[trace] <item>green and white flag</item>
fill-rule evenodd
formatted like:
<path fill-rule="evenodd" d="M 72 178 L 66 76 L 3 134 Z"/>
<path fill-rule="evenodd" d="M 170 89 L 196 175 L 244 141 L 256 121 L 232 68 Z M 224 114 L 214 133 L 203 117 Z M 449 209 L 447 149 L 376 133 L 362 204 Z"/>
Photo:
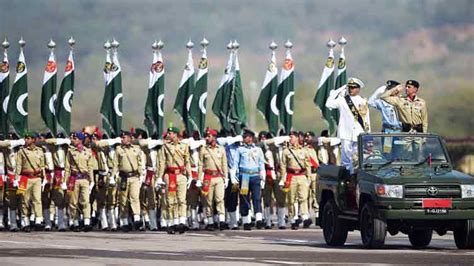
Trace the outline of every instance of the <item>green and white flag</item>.
<path fill-rule="evenodd" d="M 281 70 L 278 88 L 278 94 L 277 98 L 278 106 L 280 114 L 280 123 L 287 135 L 292 129 L 292 123 L 294 103 L 294 63 L 292 58 L 290 49 L 287 49 L 286 53 L 286 57 Z"/>
<path fill-rule="evenodd" d="M 154 51 L 152 64 L 150 69 L 149 80 L 149 86 L 147 98 L 145 106 L 145 125 L 147 129 L 150 136 L 156 135 L 157 137 L 161 139 L 163 134 L 164 104 L 164 82 L 165 76 L 164 65 L 161 52 L 159 51 Z"/>
<path fill-rule="evenodd" d="M 226 122 L 230 127 L 230 133 L 241 134 L 242 129 L 246 127 L 247 120 L 247 116 L 245 108 L 245 103 L 240 73 L 240 69 L 237 50 L 233 50 L 233 57 L 232 67 L 230 72 L 227 90 L 225 90 L 223 111 L 226 116 Z"/>
<path fill-rule="evenodd" d="M 16 133 L 20 135 L 24 135 L 28 129 L 28 95 L 27 72 L 27 68 L 23 51 L 21 48 L 16 70 L 16 77 L 9 97 L 8 104 L 8 117 L 11 124 Z"/>
<path fill-rule="evenodd" d="M 257 108 L 261 113 L 264 117 L 267 123 L 269 131 L 275 135 L 277 134 L 278 128 L 278 122 L 279 112 L 277 104 L 278 77 L 278 71 L 276 65 L 276 61 L 275 50 L 272 50 L 270 63 L 268 65 L 261 91 L 257 103 Z"/>
<path fill-rule="evenodd" d="M 347 84 L 346 62 L 344 51 L 344 47 L 342 45 L 341 49 L 341 53 L 339 57 L 338 64 L 338 68 L 337 75 L 335 83 L 335 89 L 337 89 Z"/>
<path fill-rule="evenodd" d="M 323 117 L 326 121 L 328 123 L 330 135 L 334 136 L 336 133 L 339 115 L 338 110 L 333 110 L 326 107 L 326 102 L 330 95 L 330 91 L 334 89 L 334 55 L 333 50 L 334 49 L 330 48 L 329 55 L 326 61 L 323 71 L 314 100 L 314 102 L 320 109 Z"/>
<path fill-rule="evenodd" d="M 8 134 L 9 128 L 7 108 L 8 108 L 9 90 L 9 65 L 7 51 L 5 48 L 3 60 L 0 64 L 0 103 L 2 103 L 2 107 L 0 113 L 0 132 L 5 136 Z"/>
<path fill-rule="evenodd" d="M 194 94 L 189 111 L 189 113 L 193 123 L 198 130 L 201 136 L 203 136 L 205 128 L 206 112 L 207 92 L 208 76 L 208 62 L 206 48 L 204 47 L 202 52 L 202 56 L 198 66 L 199 70 L 198 71 L 196 84 L 194 90 Z"/>
<path fill-rule="evenodd" d="M 179 86 L 178 91 L 174 105 L 173 110 L 179 115 L 185 126 L 185 130 L 190 137 L 195 129 L 195 126 L 190 116 L 189 112 L 194 95 L 193 96 L 195 83 L 194 78 L 194 69 L 193 62 L 192 53 L 191 49 L 188 49 L 188 57 L 181 80 Z"/>
<path fill-rule="evenodd" d="M 56 94 L 57 72 L 57 65 L 53 49 L 51 51 L 45 70 L 44 74 L 42 90 L 41 99 L 41 116 L 46 126 L 51 132 L 54 136 L 57 132 L 56 120 L 55 113 L 55 107 L 57 95 Z"/>
<path fill-rule="evenodd" d="M 117 48 L 113 48 L 112 60 L 110 60 L 110 53 L 108 49 L 107 52 L 106 61 L 104 69 L 105 91 L 100 110 L 102 117 L 104 131 L 110 136 L 119 136 L 122 126 L 122 99 L 123 97 L 122 90 L 121 69 L 117 54 Z"/>
<path fill-rule="evenodd" d="M 59 129 L 65 134 L 69 135 L 71 128 L 71 117 L 72 105 L 74 89 L 74 74 L 75 66 L 73 57 L 73 53 L 72 48 L 69 54 L 68 59 L 66 64 L 64 77 L 61 83 L 56 104 L 56 116 Z"/>
<path fill-rule="evenodd" d="M 228 89 L 231 67 L 232 69 L 233 56 L 233 52 L 231 52 L 225 69 L 224 74 L 221 79 L 219 86 L 217 90 L 215 98 L 213 102 L 212 109 L 213 113 L 218 117 L 221 127 L 225 131 L 231 131 L 227 123 L 226 116 L 223 111 L 224 105 L 224 97 Z"/>

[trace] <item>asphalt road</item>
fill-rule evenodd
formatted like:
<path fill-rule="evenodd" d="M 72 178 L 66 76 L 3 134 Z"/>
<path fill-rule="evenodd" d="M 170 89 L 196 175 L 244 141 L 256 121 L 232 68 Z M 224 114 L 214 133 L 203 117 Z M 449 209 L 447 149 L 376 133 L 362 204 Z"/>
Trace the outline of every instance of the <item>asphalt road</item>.
<path fill-rule="evenodd" d="M 426 249 L 418 250 L 412 249 L 406 235 L 388 236 L 385 248 L 376 250 L 367 250 L 362 247 L 359 232 L 351 232 L 345 247 L 339 248 L 326 247 L 321 229 L 315 228 L 295 231 L 267 230 L 208 232 L 189 232 L 183 235 L 169 235 L 163 232 L 130 233 L 92 232 L 86 233 L 60 232 L 43 232 L 21 233 L 0 232 L 0 265 L 59 265 L 63 263 L 78 265 L 155 265 L 159 264 L 176 265 L 202 265 L 295 264 L 365 264 L 369 263 L 384 264 L 474 264 L 474 250 L 468 251 L 457 250 L 451 233 L 441 237 L 435 234 L 430 246 Z"/>

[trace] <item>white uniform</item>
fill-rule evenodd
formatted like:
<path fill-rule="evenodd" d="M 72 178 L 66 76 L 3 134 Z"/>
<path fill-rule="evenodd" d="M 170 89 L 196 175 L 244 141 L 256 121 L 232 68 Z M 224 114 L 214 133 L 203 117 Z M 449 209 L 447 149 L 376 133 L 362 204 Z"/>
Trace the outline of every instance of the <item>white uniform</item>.
<path fill-rule="evenodd" d="M 340 114 L 337 136 L 341 139 L 342 149 L 342 163 L 352 174 L 353 170 L 352 159 L 353 154 L 357 152 L 357 138 L 361 133 L 370 132 L 370 118 L 367 100 L 359 95 L 350 97 L 354 105 L 357 109 L 362 118 L 364 123 L 364 128 L 354 116 L 345 99 L 346 91 L 346 84 L 338 89 L 331 91 L 326 103 L 326 107 L 332 109 L 338 109 Z"/>

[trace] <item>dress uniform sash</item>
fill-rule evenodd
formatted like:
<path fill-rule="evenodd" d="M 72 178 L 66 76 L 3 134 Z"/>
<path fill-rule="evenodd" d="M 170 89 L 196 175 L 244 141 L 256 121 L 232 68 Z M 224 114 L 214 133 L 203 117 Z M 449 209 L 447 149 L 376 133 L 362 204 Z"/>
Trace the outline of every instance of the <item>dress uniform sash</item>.
<path fill-rule="evenodd" d="M 59 189 L 61 185 L 63 177 L 62 171 L 64 171 L 60 168 L 56 168 L 54 171 L 54 177 L 53 188 L 55 189 Z"/>
<path fill-rule="evenodd" d="M 249 187 L 250 177 L 259 175 L 259 169 L 257 168 L 253 169 L 241 168 L 239 170 L 241 182 L 240 189 L 240 194 L 243 195 L 248 195 L 249 189 Z"/>
<path fill-rule="evenodd" d="M 265 164 L 266 177 L 266 181 L 269 185 L 273 185 L 273 182 L 272 171 L 275 169 L 268 164 Z"/>
<path fill-rule="evenodd" d="M 183 171 L 184 173 L 184 166 L 181 166 L 177 167 L 168 167 L 166 168 L 166 172 L 168 175 L 168 193 L 171 195 L 175 196 L 177 192 L 177 175 L 182 174 Z"/>
<path fill-rule="evenodd" d="M 207 196 L 209 192 L 209 189 L 211 181 L 212 178 L 216 178 L 219 177 L 219 178 L 223 177 L 221 171 L 219 170 L 211 170 L 208 169 L 204 170 L 203 184 L 202 188 L 201 193 L 203 196 Z"/>
<path fill-rule="evenodd" d="M 155 173 L 155 171 L 150 169 L 147 169 L 146 174 L 145 181 L 145 185 L 147 186 L 151 186 L 153 177 L 154 177 Z"/>

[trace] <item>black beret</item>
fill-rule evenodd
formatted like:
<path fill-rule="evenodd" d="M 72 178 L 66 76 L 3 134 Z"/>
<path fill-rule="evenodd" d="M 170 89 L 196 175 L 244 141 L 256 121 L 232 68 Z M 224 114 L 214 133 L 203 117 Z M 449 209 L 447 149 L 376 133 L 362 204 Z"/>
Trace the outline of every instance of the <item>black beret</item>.
<path fill-rule="evenodd" d="M 122 131 L 120 135 L 121 137 L 126 136 L 132 136 L 131 132 L 129 131 Z"/>
<path fill-rule="evenodd" d="M 254 137 L 255 137 L 255 132 L 251 131 L 253 130 L 248 129 L 244 129 L 242 134 L 242 138 L 243 136 L 244 138 L 249 136 Z"/>
<path fill-rule="evenodd" d="M 400 84 L 398 81 L 392 80 L 387 80 L 386 85 L 386 89 L 388 90 L 395 87 L 396 86 Z"/>
<path fill-rule="evenodd" d="M 407 80 L 406 85 L 411 85 L 417 88 L 421 87 L 420 86 L 419 82 L 415 80 Z"/>

